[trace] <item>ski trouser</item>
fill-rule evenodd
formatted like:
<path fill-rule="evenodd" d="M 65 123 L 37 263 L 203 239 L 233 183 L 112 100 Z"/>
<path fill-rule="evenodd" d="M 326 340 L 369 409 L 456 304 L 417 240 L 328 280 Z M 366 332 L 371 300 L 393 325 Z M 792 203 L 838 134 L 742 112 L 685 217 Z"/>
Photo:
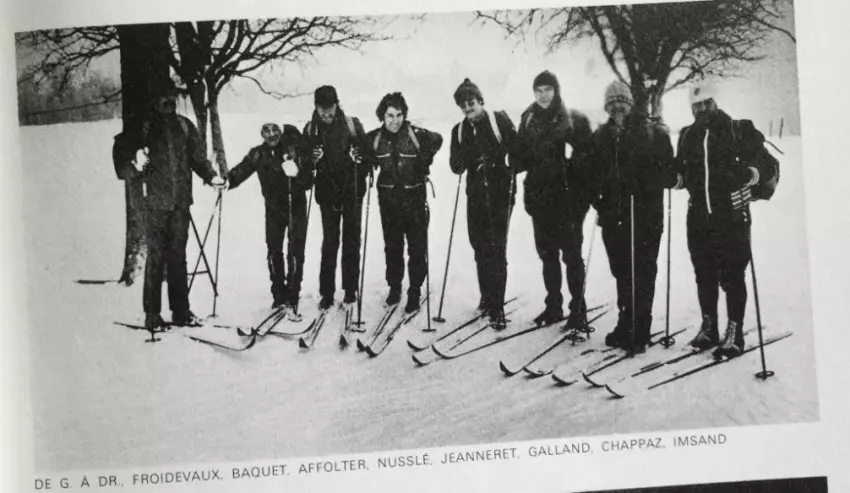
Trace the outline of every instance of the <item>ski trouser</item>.
<path fill-rule="evenodd" d="M 562 276 L 559 256 L 563 259 L 566 269 L 567 284 L 571 297 L 569 310 L 585 310 L 586 306 L 582 294 L 585 278 L 585 265 L 582 257 L 583 223 L 588 209 L 584 209 L 583 213 L 572 216 L 554 211 L 544 212 L 532 216 L 535 244 L 538 255 L 542 262 L 544 283 L 547 293 L 545 302 L 547 308 L 563 308 L 563 297 L 561 293 Z"/>
<path fill-rule="evenodd" d="M 265 213 L 265 229 L 267 252 L 267 262 L 271 284 L 271 292 L 275 301 L 281 303 L 295 303 L 299 298 L 303 275 L 304 255 L 307 230 L 306 213 L 306 200 L 303 192 L 293 194 L 293 209 L 291 218 L 286 207 L 275 207 L 267 203 Z M 286 261 L 286 268 L 284 264 L 283 241 L 287 236 Z M 292 231 L 287 235 L 291 219 L 292 225 Z"/>
<path fill-rule="evenodd" d="M 635 275 L 634 284 L 635 288 L 634 299 L 635 310 L 634 317 L 635 329 L 634 340 L 636 344 L 647 344 L 650 338 L 657 269 L 657 261 L 661 239 L 663 234 L 663 217 L 648 218 L 638 215 L 635 220 L 634 254 L 635 258 L 634 271 Z M 619 317 L 616 329 L 631 337 L 632 311 L 632 292 L 631 231 L 630 218 L 610 218 L 602 222 L 602 236 L 609 262 L 611 272 L 616 282 Z"/>
<path fill-rule="evenodd" d="M 171 210 L 145 210 L 147 253 L 143 293 L 143 307 L 146 314 L 160 314 L 162 293 L 163 269 L 167 270 L 168 296 L 170 309 L 174 314 L 190 310 L 188 291 L 186 252 L 191 217 L 188 207 Z"/>
<path fill-rule="evenodd" d="M 482 190 L 476 190 L 467 196 L 467 220 L 469 240 L 474 252 L 480 294 L 485 306 L 490 309 L 496 309 L 504 304 L 507 277 L 507 236 L 511 211 L 510 204 L 505 200 L 511 192 L 507 188 L 499 190 L 494 187 L 486 193 Z M 491 202 L 487 203 L 488 194 Z"/>
<path fill-rule="evenodd" d="M 687 216 L 687 233 L 688 245 L 695 274 L 700 306 L 703 315 L 708 315 L 717 321 L 717 309 L 720 287 L 726 294 L 726 304 L 728 320 L 743 325 L 747 299 L 747 291 L 745 275 L 750 258 L 750 220 L 748 210 L 743 213 L 734 212 L 720 216 L 697 211 L 694 207 L 690 207 Z"/>
<path fill-rule="evenodd" d="M 427 274 L 427 256 L 429 215 L 426 185 L 422 184 L 414 187 L 380 185 L 378 195 L 384 243 L 386 265 L 385 280 L 391 288 L 400 289 L 404 276 L 404 247 L 407 242 L 409 283 L 410 290 L 420 293 Z"/>
<path fill-rule="evenodd" d="M 320 205 L 322 219 L 323 235 L 320 272 L 320 296 L 333 298 L 336 288 L 336 273 L 337 257 L 340 247 L 340 236 L 342 241 L 342 288 L 347 293 L 357 293 L 360 272 L 361 221 L 362 213 L 362 200 L 358 199 L 355 203 L 348 203 L 337 207 L 329 205 Z"/>

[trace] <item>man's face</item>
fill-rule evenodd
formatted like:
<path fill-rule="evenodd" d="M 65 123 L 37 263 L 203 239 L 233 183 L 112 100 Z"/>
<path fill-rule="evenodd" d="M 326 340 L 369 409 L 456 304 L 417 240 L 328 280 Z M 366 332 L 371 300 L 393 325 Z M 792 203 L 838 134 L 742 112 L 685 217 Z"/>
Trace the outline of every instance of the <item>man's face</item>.
<path fill-rule="evenodd" d="M 703 101 L 692 104 L 692 113 L 696 120 L 697 119 L 710 116 L 717 112 L 717 107 L 716 102 L 712 99 L 708 99 Z"/>
<path fill-rule="evenodd" d="M 609 104 L 606 109 L 609 115 L 612 119 L 618 125 L 623 125 L 626 118 L 632 110 L 632 106 L 626 102 L 616 101 Z"/>
<path fill-rule="evenodd" d="M 535 99 L 538 106 L 539 106 L 543 109 L 547 109 L 552 102 L 555 96 L 555 87 L 547 85 L 542 86 L 538 86 L 534 88 Z"/>
<path fill-rule="evenodd" d="M 337 103 L 331 106 L 327 107 L 318 107 L 317 111 L 322 122 L 326 124 L 333 123 L 338 107 Z"/>
<path fill-rule="evenodd" d="M 404 115 L 401 110 L 394 107 L 388 107 L 384 115 L 383 122 L 386 129 L 392 133 L 398 132 L 403 123 L 405 119 Z"/>
<path fill-rule="evenodd" d="M 467 119 L 471 121 L 476 121 L 481 118 L 484 113 L 484 107 L 478 99 L 474 98 L 470 98 L 461 103 L 460 107 Z"/>
<path fill-rule="evenodd" d="M 176 109 L 176 95 L 165 95 L 158 97 L 155 104 L 155 108 L 157 112 L 164 115 L 171 114 L 175 113 Z"/>
<path fill-rule="evenodd" d="M 261 135 L 263 139 L 265 144 L 269 147 L 274 147 L 278 145 L 280 141 L 282 134 L 280 127 L 276 124 L 272 123 L 268 123 L 263 125 L 261 132 Z"/>

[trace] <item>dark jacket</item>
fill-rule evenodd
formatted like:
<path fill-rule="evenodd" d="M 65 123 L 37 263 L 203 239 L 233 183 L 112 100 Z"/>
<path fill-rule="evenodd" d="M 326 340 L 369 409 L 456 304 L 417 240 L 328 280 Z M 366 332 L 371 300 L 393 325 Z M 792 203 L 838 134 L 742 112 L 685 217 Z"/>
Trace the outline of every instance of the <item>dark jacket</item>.
<path fill-rule="evenodd" d="M 397 187 L 414 188 L 424 186 L 430 173 L 430 167 L 436 154 L 442 146 L 443 140 L 441 134 L 415 126 L 405 121 L 397 133 L 393 134 L 383 126 L 371 131 L 367 136 L 369 147 L 368 161 L 374 166 L 380 170 L 377 181 L 378 187 Z"/>
<path fill-rule="evenodd" d="M 177 208 L 188 208 L 193 204 L 192 170 L 207 184 L 217 175 L 211 163 L 206 157 L 206 149 L 194 124 L 187 118 L 180 115 L 173 114 L 166 116 L 157 116 L 143 125 L 142 142 L 149 150 L 149 162 L 143 172 L 139 173 L 133 168 L 129 175 L 142 179 L 144 186 L 143 208 L 150 210 L 173 210 Z"/>
<path fill-rule="evenodd" d="M 325 156 L 315 164 L 315 191 L 317 204 L 340 207 L 344 204 L 352 204 L 356 195 L 358 201 L 364 197 L 366 189 L 366 178 L 371 168 L 365 159 L 358 167 L 352 160 L 349 154 L 350 146 L 356 146 L 363 153 L 367 147 L 365 132 L 361 123 L 356 117 L 350 117 L 355 132 L 350 131 L 347 117 L 340 108 L 333 123 L 326 125 L 320 119 L 315 109 L 311 121 L 306 124 L 302 136 L 302 152 L 305 159 L 311 159 L 313 148 L 322 145 Z"/>
<path fill-rule="evenodd" d="M 531 216 L 556 212 L 567 214 L 573 218 L 581 218 L 587 211 L 590 197 L 587 190 L 586 179 L 582 172 L 587 167 L 582 164 L 587 158 L 592 139 L 592 133 L 589 119 L 582 112 L 566 109 L 558 96 L 545 111 L 535 103 L 523 112 L 519 129 L 516 162 L 518 171 L 528 171 L 524 184 L 524 194 L 526 210 Z M 570 144 L 573 150 L 571 159 L 565 158 L 566 144 Z"/>
<path fill-rule="evenodd" d="M 588 162 L 593 203 L 599 214 L 599 223 L 604 226 L 607 222 L 628 220 L 630 214 L 630 196 L 635 195 L 635 216 L 663 225 L 663 189 L 675 186 L 677 182 L 673 166 L 673 149 L 668 131 L 664 126 L 641 115 L 632 115 L 627 120 L 619 136 L 614 123 L 609 120 L 594 132 L 590 158 Z"/>
<path fill-rule="evenodd" d="M 302 155 L 301 146 L 301 133 L 293 126 L 284 124 L 284 131 L 279 143 L 276 147 L 272 148 L 264 144 L 252 148 L 238 165 L 231 169 L 228 175 L 230 188 L 234 189 L 256 172 L 259 179 L 266 207 L 284 211 L 288 210 L 289 188 L 291 181 L 293 193 L 302 195 L 312 186 L 313 178 L 313 168 L 311 160 L 307 157 Z M 290 179 L 284 172 L 282 168 L 285 155 L 291 155 L 299 169 L 298 174 Z"/>
<path fill-rule="evenodd" d="M 768 166 L 770 156 L 764 146 L 764 137 L 749 120 L 741 120 L 737 126 L 738 130 L 733 133 L 733 119 L 724 112 L 719 111 L 714 115 L 704 120 L 683 128 L 680 133 L 676 161 L 676 169 L 684 177 L 684 186 L 688 189 L 690 196 L 690 203 L 698 212 L 728 216 L 736 214 L 732 206 L 731 193 L 740 190 L 752 178 L 752 172 L 747 168 L 752 167 L 757 169 L 763 181 L 771 171 Z M 708 155 L 706 160 L 706 148 Z"/>
<path fill-rule="evenodd" d="M 452 172 L 456 174 L 467 173 L 466 194 L 478 198 L 478 191 L 483 191 L 485 179 L 490 187 L 497 190 L 507 189 L 511 181 L 512 174 L 516 172 L 516 159 L 508 156 L 515 156 L 519 151 L 517 147 L 517 134 L 513 123 L 504 111 L 495 111 L 493 115 L 501 137 L 501 142 L 497 139 L 489 117 L 485 114 L 475 124 L 466 119 L 453 127 L 449 161 Z M 516 191 L 516 182 L 510 192 L 513 197 Z"/>

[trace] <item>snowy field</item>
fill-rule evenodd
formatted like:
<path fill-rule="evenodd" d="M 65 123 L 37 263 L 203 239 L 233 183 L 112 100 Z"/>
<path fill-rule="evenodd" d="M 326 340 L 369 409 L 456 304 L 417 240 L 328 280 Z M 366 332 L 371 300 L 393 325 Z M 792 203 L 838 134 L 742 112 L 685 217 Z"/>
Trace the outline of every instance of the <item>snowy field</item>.
<path fill-rule="evenodd" d="M 537 332 L 458 359 L 417 368 L 405 342 L 425 324 L 424 313 L 376 360 L 335 345 L 342 313 L 334 311 L 312 350 L 304 354 L 294 342 L 268 337 L 244 353 L 229 353 L 193 342 L 178 334 L 165 334 L 159 344 L 144 344 L 145 334 L 113 325 L 113 321 L 141 321 L 142 277 L 133 287 L 77 285 L 75 279 L 116 279 L 121 269 L 124 234 L 124 193 L 111 164 L 111 137 L 120 131 L 120 121 L 21 128 L 25 203 L 28 297 L 36 469 L 42 471 L 150 466 L 193 462 L 245 460 L 649 431 L 816 421 L 818 416 L 799 136 L 775 141 L 784 151 L 781 186 L 772 202 L 754 204 L 753 242 L 763 320 L 768 335 L 790 330 L 793 336 L 767 348 L 767 363 L 777 376 L 763 383 L 752 376 L 760 367 L 758 351 L 647 393 L 617 401 L 583 383 L 557 388 L 550 378 L 505 377 L 499 369 L 499 361 L 519 362 L 558 336 L 557 328 Z M 263 204 L 257 179 L 225 194 L 218 310 L 220 323 L 248 322 L 271 303 L 265 259 Z M 521 188 L 510 231 L 508 296 L 520 295 L 509 331 L 525 326 L 543 307 L 544 289 L 529 218 L 523 209 Z M 673 200 L 671 330 L 700 323 L 696 289 L 685 240 L 686 192 L 677 192 Z M 467 317 L 478 301 L 473 255 L 466 232 L 465 197 L 462 192 L 458 216 L 441 332 Z M 432 166 L 437 198 L 432 200 L 431 255 L 432 316 L 437 310 L 457 178 L 448 171 L 448 140 Z M 373 190 L 363 318 L 375 322 L 386 294 L 380 218 Z M 317 302 L 321 223 L 315 203 L 308 232 L 302 311 L 310 319 Z M 258 130 L 265 116 L 223 116 L 230 166 L 259 142 Z M 600 235 L 597 230 L 586 295 L 591 305 L 614 300 L 615 290 Z M 594 324 L 598 332 L 587 344 L 554 350 L 549 361 L 567 360 L 589 347 L 599 347 L 616 320 L 611 313 Z M 661 247 L 653 332 L 664 329 L 667 236 Z M 206 227 L 216 193 L 196 182 L 193 214 L 200 228 Z M 201 317 L 212 312 L 210 283 L 199 277 L 191 294 L 193 311 Z M 653 348 L 656 355 L 676 354 L 696 330 L 689 329 L 672 349 Z M 448 138 L 453 121 L 425 125 Z M 585 258 L 593 232 L 592 210 L 585 225 Z M 746 327 L 755 327 L 755 310 L 751 288 Z M 189 268 L 193 266 L 198 247 L 190 237 Z"/>

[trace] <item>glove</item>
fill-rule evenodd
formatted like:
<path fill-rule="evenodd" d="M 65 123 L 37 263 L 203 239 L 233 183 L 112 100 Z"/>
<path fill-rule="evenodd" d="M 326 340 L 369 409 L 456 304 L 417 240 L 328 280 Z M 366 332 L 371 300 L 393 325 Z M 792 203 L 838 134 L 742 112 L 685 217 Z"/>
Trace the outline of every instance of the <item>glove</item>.
<path fill-rule="evenodd" d="M 297 165 L 288 154 L 282 164 L 282 169 L 286 176 L 291 178 L 296 176 L 299 171 Z"/>
<path fill-rule="evenodd" d="M 573 154 L 573 148 L 570 143 L 565 143 L 565 158 L 567 159 L 571 159 Z"/>
<path fill-rule="evenodd" d="M 730 196 L 732 204 L 734 210 L 740 210 L 747 206 L 752 200 L 751 190 L 749 186 L 745 186 L 739 190 L 732 192 Z"/>
<path fill-rule="evenodd" d="M 349 156 L 354 163 L 359 165 L 362 161 L 362 159 L 361 152 L 359 148 L 353 145 L 352 145 L 349 150 Z"/>
<path fill-rule="evenodd" d="M 318 163 L 322 158 L 324 154 L 323 147 L 321 146 L 317 146 L 313 149 L 312 154 L 312 160 L 314 164 Z"/>
<path fill-rule="evenodd" d="M 215 189 L 220 190 L 227 190 L 229 183 L 227 180 L 219 176 L 216 176 L 211 179 L 210 183 Z"/>
<path fill-rule="evenodd" d="M 138 150 L 137 150 L 135 158 L 133 162 L 135 168 L 140 172 L 144 171 L 144 170 L 149 163 L 149 153 L 147 148 L 143 148 Z"/>

